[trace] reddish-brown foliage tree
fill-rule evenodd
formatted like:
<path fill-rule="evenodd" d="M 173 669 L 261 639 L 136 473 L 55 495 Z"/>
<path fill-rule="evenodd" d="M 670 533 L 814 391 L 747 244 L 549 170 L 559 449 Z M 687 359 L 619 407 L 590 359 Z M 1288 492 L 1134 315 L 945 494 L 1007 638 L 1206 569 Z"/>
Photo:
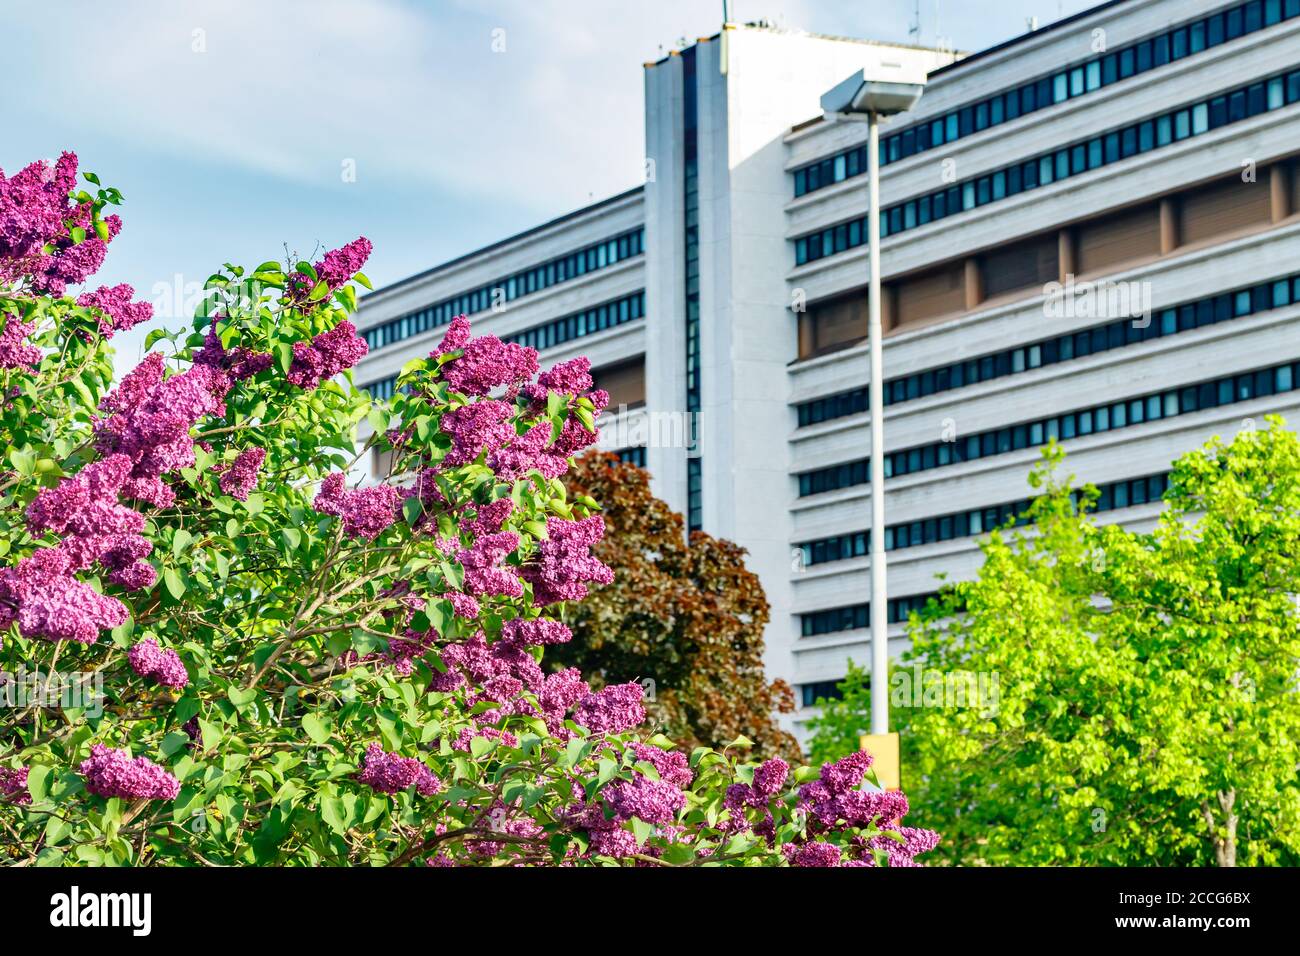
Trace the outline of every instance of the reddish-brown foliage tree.
<path fill-rule="evenodd" d="M 769 618 L 769 606 L 757 576 L 744 566 L 744 548 L 697 531 L 686 542 L 682 517 L 650 493 L 648 473 L 609 454 L 592 453 L 580 458 L 570 477 L 573 493 L 591 495 L 602 507 L 608 531 L 592 552 L 616 571 L 614 583 L 596 590 L 572 611 L 573 642 L 547 650 L 549 666 L 578 666 L 590 680 L 612 683 L 649 679 L 653 693 L 645 708 L 665 734 L 685 746 L 723 746 L 742 734 L 754 742 L 754 755 L 800 759 L 795 738 L 778 727 L 773 714 L 793 711 L 793 691 L 784 681 L 767 681 L 762 662 L 763 630 Z"/>

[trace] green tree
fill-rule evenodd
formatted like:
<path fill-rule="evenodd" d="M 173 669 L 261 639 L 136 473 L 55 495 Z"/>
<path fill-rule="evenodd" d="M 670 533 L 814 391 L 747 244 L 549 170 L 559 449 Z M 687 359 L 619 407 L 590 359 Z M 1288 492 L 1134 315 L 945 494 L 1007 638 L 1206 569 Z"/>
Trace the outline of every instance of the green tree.
<path fill-rule="evenodd" d="M 1095 524 L 1086 514 L 1097 492 L 1055 477 L 1061 452 L 1050 447 L 1030 483 L 1043 489 L 1028 513 L 1032 527 L 996 530 L 982 546 L 986 559 L 976 580 L 951 587 L 913 626 L 910 660 L 945 677 L 974 672 L 998 677 L 997 707 L 923 707 L 913 712 L 904 748 L 905 775 L 928 824 L 946 833 L 939 852 L 954 863 L 1183 865 L 1294 864 L 1300 861 L 1300 786 L 1297 779 L 1300 701 L 1294 685 L 1300 653 L 1296 596 L 1300 586 L 1300 444 L 1280 419 L 1270 418 L 1264 430 L 1244 429 L 1229 444 L 1215 439 L 1175 461 L 1163 512 L 1149 534 Z"/>

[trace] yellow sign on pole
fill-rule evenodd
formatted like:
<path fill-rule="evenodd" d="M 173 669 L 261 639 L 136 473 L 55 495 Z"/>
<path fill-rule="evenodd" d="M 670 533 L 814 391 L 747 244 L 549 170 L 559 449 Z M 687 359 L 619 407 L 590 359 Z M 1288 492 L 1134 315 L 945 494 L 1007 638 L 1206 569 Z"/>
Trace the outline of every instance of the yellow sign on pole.
<path fill-rule="evenodd" d="M 901 786 L 900 749 L 899 733 L 894 732 L 883 734 L 868 734 L 860 737 L 860 748 L 870 754 L 873 758 L 872 767 L 881 786 L 888 791 L 899 790 Z"/>

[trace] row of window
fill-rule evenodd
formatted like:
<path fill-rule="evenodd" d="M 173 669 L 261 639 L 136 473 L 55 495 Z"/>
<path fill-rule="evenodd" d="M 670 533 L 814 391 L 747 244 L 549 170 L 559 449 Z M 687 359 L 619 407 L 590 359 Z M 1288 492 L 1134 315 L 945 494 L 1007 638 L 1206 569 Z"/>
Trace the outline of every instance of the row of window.
<path fill-rule="evenodd" d="M 885 548 L 890 551 L 982 534 L 1014 520 L 1017 525 L 1025 523 L 1024 514 L 1032 504 L 1031 499 L 1011 503 L 964 511 L 886 527 Z M 1136 506 L 1159 500 L 1168 487 L 1168 473 L 1098 485 L 1099 496 L 1094 511 L 1101 512 Z M 804 566 L 808 566 L 867 556 L 870 551 L 870 531 L 858 531 L 810 541 L 800 546 Z"/>
<path fill-rule="evenodd" d="M 593 334 L 643 317 L 645 313 L 645 300 L 644 291 L 639 291 L 634 294 L 581 311 L 505 337 L 504 341 L 516 343 L 542 351 L 581 337 Z"/>
<path fill-rule="evenodd" d="M 887 453 L 884 468 L 886 479 L 1047 444 L 1051 439 L 1063 440 L 1122 428 L 1260 397 L 1294 390 L 1300 378 L 1300 362 L 1283 365 L 1160 392 L 1154 394 L 979 433 L 951 442 L 940 442 Z M 806 496 L 869 482 L 868 458 L 799 474 L 799 496 Z"/>
<path fill-rule="evenodd" d="M 631 295 L 609 302 L 506 336 L 503 341 L 517 343 L 540 351 L 641 318 L 645 315 L 644 290 Z M 386 400 L 394 395 L 396 376 L 391 376 L 362 386 L 375 400 Z"/>
<path fill-rule="evenodd" d="M 881 209 L 879 213 L 882 238 L 1104 166 L 1228 125 L 1300 100 L 1300 70 L 1275 77 L 1086 140 L 947 188 Z M 868 233 L 865 216 L 795 239 L 796 265 L 813 261 L 865 244 Z"/>
<path fill-rule="evenodd" d="M 800 615 L 802 637 L 808 637 L 854 629 L 868 628 L 870 624 L 869 602 L 849 606 L 827 609 Z M 935 593 L 888 599 L 887 621 L 891 624 L 906 622 L 912 610 L 920 610 Z"/>
<path fill-rule="evenodd" d="M 701 406 L 701 309 L 699 289 L 700 258 L 699 253 L 699 197 L 698 100 L 696 47 L 689 47 L 683 56 L 683 167 L 685 307 L 685 402 L 693 440 L 696 420 Z M 688 458 L 688 504 L 686 516 L 688 532 L 702 528 L 702 462 L 698 457 Z"/>
<path fill-rule="evenodd" d="M 1246 316 L 1300 302 L 1300 273 L 1152 312 L 1145 328 L 1128 318 L 1027 345 L 885 381 L 884 399 L 887 406 L 1065 361 Z M 867 411 L 869 388 L 865 386 L 797 404 L 799 428 Z"/>
<path fill-rule="evenodd" d="M 456 315 L 477 313 L 549 287 L 607 267 L 641 254 L 643 250 L 643 229 L 637 229 L 584 248 L 387 322 L 367 329 L 361 333 L 372 351 L 449 323 Z"/>
<path fill-rule="evenodd" d="M 882 166 L 956 140 L 1197 53 L 1300 15 L 1300 0 L 1253 0 L 1178 27 L 1118 50 L 1093 57 L 1076 66 L 1002 92 L 929 121 L 915 124 L 880 140 L 879 151 Z M 795 197 L 867 172 L 866 146 L 858 146 L 793 171 Z"/>
<path fill-rule="evenodd" d="M 636 446 L 622 449 L 615 452 L 619 460 L 624 463 L 633 465 L 642 469 L 646 468 L 647 454 L 646 446 Z"/>

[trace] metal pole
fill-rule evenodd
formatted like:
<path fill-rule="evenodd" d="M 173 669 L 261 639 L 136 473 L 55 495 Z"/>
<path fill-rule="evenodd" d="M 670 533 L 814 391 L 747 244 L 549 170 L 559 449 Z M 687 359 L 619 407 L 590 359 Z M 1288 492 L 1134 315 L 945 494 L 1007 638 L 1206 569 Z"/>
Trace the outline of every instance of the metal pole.
<path fill-rule="evenodd" d="M 883 424 L 883 376 L 880 263 L 878 115 L 873 110 L 869 115 L 868 137 L 869 195 L 868 232 L 870 280 L 869 297 L 869 323 L 870 365 L 869 398 L 871 443 L 870 466 L 871 505 L 870 556 L 871 588 L 870 603 L 870 631 L 872 646 L 871 689 L 871 732 L 876 735 L 889 733 L 888 696 L 888 651 L 884 497 L 885 493 Z"/>

